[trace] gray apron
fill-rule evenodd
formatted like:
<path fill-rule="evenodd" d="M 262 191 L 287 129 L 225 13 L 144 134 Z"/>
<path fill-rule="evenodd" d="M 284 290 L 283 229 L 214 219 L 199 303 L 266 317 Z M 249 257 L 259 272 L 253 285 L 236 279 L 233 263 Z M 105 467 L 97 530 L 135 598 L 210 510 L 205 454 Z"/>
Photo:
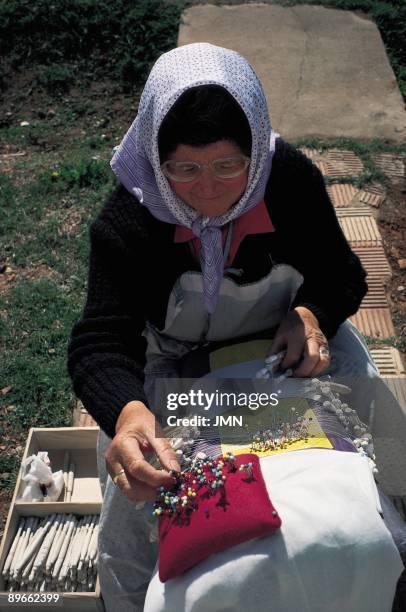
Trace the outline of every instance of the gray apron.
<path fill-rule="evenodd" d="M 162 377 L 178 376 L 177 364 L 179 360 L 192 350 L 209 342 L 231 341 L 236 338 L 275 328 L 281 321 L 287 312 L 303 280 L 302 275 L 291 266 L 284 264 L 273 265 L 270 273 L 257 282 L 238 284 L 231 276 L 241 276 L 243 269 L 227 268 L 219 290 L 219 300 L 215 311 L 211 316 L 205 309 L 203 299 L 203 277 L 201 272 L 186 272 L 178 278 L 169 297 L 164 327 L 160 330 L 148 323 L 143 334 L 147 341 L 145 376 L 145 390 L 148 397 L 152 396 L 152 390 L 155 378 Z M 233 226 L 231 221 L 224 246 L 224 261 L 226 261 L 231 247 Z"/>

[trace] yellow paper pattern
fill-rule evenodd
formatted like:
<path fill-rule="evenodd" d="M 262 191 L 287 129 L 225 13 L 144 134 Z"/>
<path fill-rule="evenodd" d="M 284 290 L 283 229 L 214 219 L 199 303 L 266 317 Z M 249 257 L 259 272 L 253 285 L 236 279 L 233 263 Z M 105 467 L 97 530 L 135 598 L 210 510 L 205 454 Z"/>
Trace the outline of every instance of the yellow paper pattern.
<path fill-rule="evenodd" d="M 320 448 L 333 449 L 333 446 L 322 429 L 313 410 L 309 407 L 303 415 L 309 424 L 308 428 L 309 437 L 305 440 L 300 440 L 286 445 L 286 448 L 282 448 L 275 450 L 269 450 L 263 451 L 257 450 L 253 450 L 251 445 L 241 444 L 243 445 L 221 443 L 222 453 L 232 452 L 235 455 L 250 453 L 254 453 L 260 457 L 264 457 L 296 450 L 301 450 L 311 448 Z M 224 438 L 220 428 L 220 439 Z"/>
<path fill-rule="evenodd" d="M 256 339 L 227 346 L 210 353 L 210 370 L 212 371 L 233 365 L 257 359 L 265 359 L 266 354 L 271 342 L 271 339 Z"/>

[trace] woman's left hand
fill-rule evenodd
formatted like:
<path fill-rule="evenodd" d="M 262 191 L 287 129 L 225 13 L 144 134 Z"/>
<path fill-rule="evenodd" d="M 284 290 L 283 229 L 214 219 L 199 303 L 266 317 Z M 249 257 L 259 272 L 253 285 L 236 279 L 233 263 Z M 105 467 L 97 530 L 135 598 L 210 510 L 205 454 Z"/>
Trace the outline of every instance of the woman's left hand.
<path fill-rule="evenodd" d="M 288 313 L 281 323 L 277 331 L 274 339 L 268 354 L 276 353 L 282 350 L 286 349 L 286 355 L 280 367 L 284 370 L 293 366 L 302 360 L 298 366 L 294 371 L 293 376 L 298 377 L 312 377 L 317 376 L 327 369 L 330 364 L 330 356 L 328 350 L 328 341 L 320 329 L 317 318 L 308 308 L 298 306 Z"/>

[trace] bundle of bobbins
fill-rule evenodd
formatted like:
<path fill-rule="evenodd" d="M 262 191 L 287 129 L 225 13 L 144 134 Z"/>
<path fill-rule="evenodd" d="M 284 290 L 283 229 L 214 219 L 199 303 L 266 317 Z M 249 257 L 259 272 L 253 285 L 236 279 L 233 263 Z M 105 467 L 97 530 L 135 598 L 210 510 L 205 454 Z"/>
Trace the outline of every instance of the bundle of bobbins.
<path fill-rule="evenodd" d="M 17 531 L 3 568 L 2 575 L 6 583 L 6 590 L 10 592 L 85 592 L 94 591 L 97 577 L 97 551 L 99 515 L 76 516 L 72 514 L 53 514 L 42 518 L 34 517 L 24 517 L 20 519 Z"/>
<path fill-rule="evenodd" d="M 339 396 L 349 394 L 352 390 L 345 385 L 334 382 L 328 379 L 324 380 L 314 378 L 309 380 L 304 380 L 303 397 L 307 397 L 312 400 L 323 409 L 327 412 L 334 414 L 347 432 L 358 452 L 367 458 L 371 469 L 374 474 L 379 473 L 375 462 L 375 458 L 372 436 L 368 429 L 367 425 L 360 420 L 355 410 L 351 408 L 348 404 L 342 401 Z M 265 367 L 257 372 L 256 378 L 265 382 L 272 379 L 275 382 L 281 382 L 291 376 L 293 372 L 290 368 L 280 375 L 275 377 L 275 369 L 280 363 L 284 355 L 283 351 L 275 355 L 270 356 L 265 359 Z M 257 437 L 264 438 L 263 433 L 257 435 Z M 277 394 L 282 394 L 280 389 Z"/>
<path fill-rule="evenodd" d="M 270 451 L 285 450 L 295 443 L 300 442 L 307 443 L 313 434 L 309 433 L 309 422 L 312 421 L 312 417 L 306 418 L 303 416 L 298 416 L 294 422 L 281 422 L 277 427 L 258 431 L 253 436 L 250 451 L 252 453 L 265 453 Z M 292 414 L 296 412 L 296 407 L 291 407 Z"/>
<path fill-rule="evenodd" d="M 304 394 L 325 410 L 335 415 L 344 428 L 359 453 L 367 458 L 373 474 L 377 474 L 378 470 L 375 463 L 375 457 L 372 436 L 368 429 L 367 425 L 360 420 L 355 410 L 340 399 L 339 395 L 345 395 L 351 392 L 350 388 L 344 385 L 333 382 L 329 380 L 322 381 L 315 378 L 308 381 L 303 390 Z"/>
<path fill-rule="evenodd" d="M 276 381 L 281 381 L 286 378 L 290 377 L 293 373 L 293 369 L 289 368 L 282 373 L 275 376 L 276 369 L 277 369 L 285 356 L 285 351 L 280 352 L 269 356 L 265 358 L 264 363 L 264 367 L 256 373 L 256 378 L 260 380 L 267 381 L 273 379 Z"/>

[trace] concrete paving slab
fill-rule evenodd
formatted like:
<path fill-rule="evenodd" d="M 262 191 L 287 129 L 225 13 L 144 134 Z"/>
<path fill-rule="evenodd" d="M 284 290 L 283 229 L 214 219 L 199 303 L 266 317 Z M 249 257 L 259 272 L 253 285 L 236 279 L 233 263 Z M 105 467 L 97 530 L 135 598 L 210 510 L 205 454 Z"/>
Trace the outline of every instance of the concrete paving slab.
<path fill-rule="evenodd" d="M 320 151 L 316 149 L 305 147 L 300 147 L 299 150 L 307 157 L 312 160 L 320 156 L 321 151 Z"/>
<path fill-rule="evenodd" d="M 330 149 L 325 154 L 328 162 L 332 164 L 336 173 L 340 173 L 342 175 L 349 175 L 356 176 L 363 172 L 364 166 L 361 160 L 351 151 L 344 150 Z"/>
<path fill-rule="evenodd" d="M 360 309 L 365 308 L 371 309 L 376 308 L 382 309 L 385 308 L 389 308 L 388 300 L 386 294 L 385 288 L 382 281 L 380 279 L 368 277 L 368 291 L 362 301 L 360 305 Z"/>
<path fill-rule="evenodd" d="M 385 196 L 382 189 L 380 194 L 373 191 L 373 188 L 369 187 L 368 191 L 364 191 L 364 190 L 359 193 L 359 198 L 361 202 L 377 208 L 384 202 Z"/>
<path fill-rule="evenodd" d="M 381 348 L 369 349 L 374 362 L 376 365 L 381 376 L 387 378 L 396 378 L 403 377 L 406 373 L 403 365 L 401 356 L 399 351 L 393 347 L 389 346 L 385 346 Z"/>
<path fill-rule="evenodd" d="M 361 160 L 351 151 L 339 149 L 320 150 L 303 147 L 300 150 L 317 166 L 324 176 L 332 178 L 340 178 L 350 176 L 357 176 L 363 172 L 364 166 Z"/>
<path fill-rule="evenodd" d="M 335 175 L 334 167 L 326 161 L 325 160 L 313 159 L 314 163 L 323 175 L 332 178 L 340 178 Z"/>
<path fill-rule="evenodd" d="M 351 207 L 345 206 L 341 206 L 336 208 L 335 213 L 336 211 L 336 216 L 340 218 L 345 217 L 373 217 L 373 212 L 369 207 L 365 205 L 359 206 L 355 206 L 351 205 Z"/>
<path fill-rule="evenodd" d="M 73 412 L 73 427 L 97 427 L 98 425 L 85 409 L 81 401 L 77 400 L 75 408 Z"/>
<path fill-rule="evenodd" d="M 382 245 L 375 247 L 352 247 L 353 250 L 357 255 L 368 274 L 368 281 L 371 279 L 376 279 L 383 281 L 389 278 L 392 273 L 390 265 Z"/>
<path fill-rule="evenodd" d="M 350 317 L 350 319 L 360 332 L 364 335 L 374 338 L 383 339 L 395 336 L 395 333 L 389 308 L 360 308 L 356 314 Z"/>
<path fill-rule="evenodd" d="M 350 243 L 352 247 L 361 246 L 379 246 L 383 242 L 376 222 L 372 216 L 368 216 L 363 214 L 361 215 L 349 215 L 337 217 L 345 236 Z"/>
<path fill-rule="evenodd" d="M 327 186 L 327 190 L 334 207 L 339 208 L 347 207 L 352 201 L 357 194 L 358 190 L 350 184 L 332 184 L 334 185 Z"/>
<path fill-rule="evenodd" d="M 319 137 L 385 138 L 401 142 L 406 136 L 406 110 L 377 27 L 373 22 L 352 12 L 307 5 L 290 7 L 260 4 L 234 6 L 221 6 L 205 5 L 193 6 L 184 12 L 178 40 L 179 45 L 205 41 L 238 51 L 252 63 L 262 81 L 267 97 L 273 126 L 287 141 L 312 136 Z"/>
<path fill-rule="evenodd" d="M 382 153 L 374 156 L 373 160 L 377 167 L 387 176 L 388 176 L 393 183 L 403 183 L 405 179 L 405 165 L 403 159 L 403 157 L 395 154 L 387 153 Z"/>

